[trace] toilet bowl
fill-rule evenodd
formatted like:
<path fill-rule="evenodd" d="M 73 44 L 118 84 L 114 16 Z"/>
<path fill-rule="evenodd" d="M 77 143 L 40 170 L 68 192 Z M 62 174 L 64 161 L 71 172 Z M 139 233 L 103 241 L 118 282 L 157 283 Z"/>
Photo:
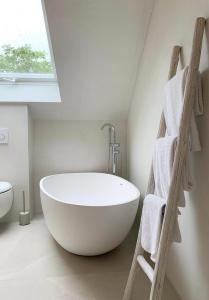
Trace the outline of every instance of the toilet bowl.
<path fill-rule="evenodd" d="M 13 201 L 13 196 L 12 185 L 8 182 L 0 182 L 0 218 L 1 218 L 7 214 L 11 208 Z"/>

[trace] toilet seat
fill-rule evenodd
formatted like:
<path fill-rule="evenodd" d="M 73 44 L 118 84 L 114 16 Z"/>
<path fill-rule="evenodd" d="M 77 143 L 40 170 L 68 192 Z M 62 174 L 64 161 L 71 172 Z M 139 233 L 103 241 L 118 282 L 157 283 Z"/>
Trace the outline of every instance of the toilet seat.
<path fill-rule="evenodd" d="M 8 182 L 0 182 L 0 194 L 8 191 L 12 189 L 12 185 Z"/>
<path fill-rule="evenodd" d="M 12 206 L 13 200 L 13 194 L 12 185 L 8 182 L 0 182 L 0 218 L 4 217 L 10 210 Z"/>

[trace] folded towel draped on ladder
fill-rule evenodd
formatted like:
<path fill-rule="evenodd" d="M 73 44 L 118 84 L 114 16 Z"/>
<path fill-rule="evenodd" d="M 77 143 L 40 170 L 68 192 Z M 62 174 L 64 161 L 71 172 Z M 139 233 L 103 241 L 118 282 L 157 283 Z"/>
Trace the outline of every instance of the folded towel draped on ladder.
<path fill-rule="evenodd" d="M 167 137 L 157 139 L 155 145 L 153 156 L 153 169 L 155 185 L 155 189 L 154 194 L 163 198 L 167 199 L 169 191 L 170 183 L 172 174 L 172 170 L 174 161 L 176 146 L 177 148 L 178 137 L 172 136 L 165 136 Z M 181 196 L 179 200 L 179 207 L 185 207 L 185 201 L 183 195 L 183 190 L 189 191 L 192 187 L 192 183 L 189 166 L 188 158 L 185 163 L 184 168 L 182 171 L 182 183 Z"/>
<path fill-rule="evenodd" d="M 183 99 L 186 82 L 186 78 L 188 73 L 188 67 L 187 67 L 177 73 L 172 79 L 167 82 L 164 89 L 165 98 L 164 111 L 163 109 L 165 119 L 166 127 L 166 135 L 173 136 L 179 136 L 179 128 L 183 107 Z M 194 89 L 193 102 L 193 110 L 191 119 L 190 132 L 190 151 L 200 151 L 201 147 L 199 139 L 199 135 L 195 119 L 195 115 L 203 115 L 203 103 L 202 94 L 201 79 L 200 74 L 197 70 L 196 88 Z"/>
<path fill-rule="evenodd" d="M 141 243 L 144 250 L 150 253 L 152 261 L 156 261 L 158 247 L 163 218 L 163 212 L 165 208 L 168 196 L 176 147 L 178 142 L 179 128 L 183 107 L 183 98 L 186 81 L 186 77 L 188 73 L 188 66 L 170 80 L 168 82 L 165 87 L 165 98 L 164 113 L 166 128 L 166 132 L 165 137 L 157 139 L 154 150 L 153 157 L 153 175 L 155 189 L 154 191 L 154 195 L 149 194 L 145 197 L 144 202 L 141 219 L 142 225 Z M 197 127 L 195 119 L 195 115 L 199 115 L 203 114 L 203 107 L 201 83 L 200 75 L 198 71 L 197 74 L 196 87 L 194 91 L 193 109 L 190 128 L 190 136 L 188 153 L 182 173 L 182 187 L 179 196 L 179 207 L 185 207 L 184 191 L 190 191 L 193 185 L 190 172 L 189 161 L 189 150 L 194 151 L 200 151 L 201 149 Z M 179 211 L 176 211 L 176 222 L 175 231 L 173 237 L 173 241 L 180 242 L 181 238 L 177 217 L 178 218 Z"/>
<path fill-rule="evenodd" d="M 143 206 L 142 216 L 141 221 L 142 231 L 141 240 L 141 244 L 144 250 L 151 254 L 151 258 L 155 263 L 157 256 L 158 246 L 159 242 L 162 223 L 163 219 L 163 215 L 165 208 L 166 204 L 166 200 L 158 196 L 150 194 L 148 194 L 145 198 Z M 177 220 L 176 218 L 176 224 L 175 229 L 173 235 L 173 241 L 178 242 L 182 241 L 181 240 L 181 236 Z"/>
<path fill-rule="evenodd" d="M 146 196 L 143 207 L 142 216 L 142 231 L 141 242 L 143 249 L 151 254 L 151 259 L 156 262 L 159 241 L 161 229 L 163 218 L 163 212 L 166 206 L 173 166 L 175 152 L 177 144 L 177 137 L 168 136 L 166 137 L 157 139 L 156 142 L 153 155 L 153 167 L 155 186 L 154 196 L 150 194 Z M 176 223 L 175 230 L 173 234 L 173 241 L 177 242 L 181 242 L 181 237 L 177 219 L 178 213 L 176 211 Z M 179 206 L 183 207 L 185 206 L 185 202 L 182 188 L 181 190 L 179 201 Z M 187 187 L 189 181 L 188 170 L 184 168 L 184 180 Z"/>

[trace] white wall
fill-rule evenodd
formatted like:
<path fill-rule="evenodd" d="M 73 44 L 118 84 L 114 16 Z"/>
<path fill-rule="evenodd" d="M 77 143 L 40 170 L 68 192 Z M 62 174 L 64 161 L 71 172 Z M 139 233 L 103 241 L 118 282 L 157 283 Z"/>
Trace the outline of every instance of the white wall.
<path fill-rule="evenodd" d="M 38 121 L 34 121 L 34 149 L 33 162 L 35 211 L 40 213 L 41 209 L 39 191 L 39 182 L 42 177 L 52 174 L 67 172 L 96 171 L 103 172 L 107 170 L 108 154 L 108 130 L 101 131 L 100 128 L 105 121 Z M 119 174 L 125 177 L 126 175 L 126 122 L 117 122 L 111 121 L 116 126 L 117 140 L 121 145 L 120 149 L 121 153 L 119 157 L 118 165 L 119 169 Z"/>
<path fill-rule="evenodd" d="M 34 118 L 40 119 L 87 120 L 126 120 L 136 73 L 137 64 L 143 48 L 145 35 L 153 1 L 153 0 L 73 0 L 44 0 L 55 61 L 62 103 L 60 104 L 33 104 L 31 105 Z"/>
<path fill-rule="evenodd" d="M 40 205 L 38 187 L 38 182 L 41 177 L 52 173 L 66 171 L 105 171 L 107 161 L 107 136 L 98 129 L 103 122 L 98 120 L 117 120 L 117 129 L 121 139 L 123 160 L 122 175 L 125 175 L 126 154 L 125 147 L 125 124 L 137 69 L 137 65 L 143 48 L 145 35 L 152 6 L 153 0 L 132 0 L 128 1 L 114 0 L 81 0 L 77 1 L 73 0 L 45 0 L 46 11 L 57 71 L 58 79 L 61 89 L 62 103 L 36 103 L 28 105 L 32 112 L 32 116 L 35 121 L 35 133 L 33 139 L 29 113 L 28 125 L 26 125 L 25 115 L 18 116 L 20 109 L 27 107 L 13 105 L 9 106 L 8 123 L 14 131 L 14 143 L 9 154 L 2 156 L 5 166 L 9 163 L 10 156 L 15 152 L 17 146 L 24 149 L 21 153 L 19 162 L 15 154 L 15 161 L 8 176 L 15 183 L 24 186 L 22 176 L 26 179 L 22 174 L 16 179 L 19 170 L 15 166 L 21 163 L 26 152 L 26 134 L 29 134 L 28 145 L 29 151 L 24 160 L 24 169 L 31 183 L 33 170 L 35 182 L 34 186 L 36 211 L 40 211 Z M 42 96 L 36 94 L 23 96 L 22 101 L 38 101 L 43 101 Z M 12 92 L 16 91 L 15 97 L 21 98 L 18 86 L 11 86 Z M 21 137 L 20 133 L 25 135 L 25 141 L 18 142 Z M 71 122 L 66 120 L 93 120 L 91 121 L 75 121 Z M 16 123 L 11 123 L 10 112 Z M 19 206 L 14 209 L 16 216 Z M 34 148 L 34 155 L 32 159 L 31 154 Z M 33 192 L 29 183 L 31 196 Z M 1 97 L 5 94 L 2 89 Z M 30 205 L 33 206 L 32 196 Z M 50 120 L 46 122 L 38 120 Z"/>
<path fill-rule="evenodd" d="M 179 44 L 183 46 L 183 52 L 182 61 L 188 64 L 191 47 L 194 27 L 196 17 L 200 16 L 209 17 L 209 11 L 208 0 L 158 0 L 156 1 L 141 63 L 134 95 L 130 111 L 128 125 L 128 159 L 130 179 L 138 186 L 143 193 L 145 192 L 151 160 L 153 145 L 156 135 L 163 103 L 163 87 L 167 78 L 172 48 L 175 44 Z M 201 61 L 201 69 L 203 77 L 203 83 L 205 107 L 205 112 L 203 117 L 199 118 L 199 123 L 200 134 L 203 150 L 202 152 L 193 154 L 193 166 L 195 187 L 187 198 L 187 204 L 180 219 L 180 221 L 183 243 L 179 245 L 173 245 L 168 270 L 169 277 L 181 296 L 185 300 L 209 300 L 209 236 L 208 232 L 209 224 L 209 203 L 208 199 L 209 191 L 209 107 L 208 103 L 209 95 L 208 51 L 205 40 L 203 50 Z M 207 24 L 207 40 L 208 38 L 208 26 Z"/>
<path fill-rule="evenodd" d="M 22 190 L 25 190 L 26 196 L 26 206 L 29 210 L 30 206 L 29 175 L 29 150 L 28 145 L 29 141 L 28 122 L 29 122 L 28 109 L 26 105 L 0 105 L 0 128 L 9 128 L 9 145 L 0 144 L 0 181 L 10 181 L 14 188 L 14 202 L 11 210 L 9 214 L 0 221 L 10 221 L 17 220 L 19 211 L 22 209 Z"/>

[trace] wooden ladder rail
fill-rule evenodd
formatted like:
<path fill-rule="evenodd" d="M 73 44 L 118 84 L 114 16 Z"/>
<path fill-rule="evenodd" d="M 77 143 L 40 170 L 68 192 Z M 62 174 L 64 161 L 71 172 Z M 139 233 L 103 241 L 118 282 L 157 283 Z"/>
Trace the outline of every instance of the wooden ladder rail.
<path fill-rule="evenodd" d="M 178 197 L 182 179 L 182 171 L 187 153 L 189 141 L 189 132 L 193 103 L 192 103 L 195 87 L 197 73 L 199 69 L 200 59 L 204 29 L 207 21 L 203 18 L 197 18 L 194 32 L 192 48 L 188 72 L 184 94 L 183 105 L 183 109 L 180 123 L 179 134 L 179 138 L 174 160 L 172 175 L 167 204 L 164 218 L 162 228 L 157 259 L 155 266 L 154 276 L 151 289 L 150 300 L 160 300 L 162 297 L 162 293 L 169 251 L 172 240 L 172 234 L 174 229 L 176 216 L 178 205 Z"/>
<path fill-rule="evenodd" d="M 192 110 L 192 99 L 195 83 L 196 75 L 199 67 L 203 36 L 206 20 L 203 18 L 197 18 L 195 28 L 191 56 L 187 78 L 184 95 L 184 102 L 179 131 L 179 139 L 175 155 L 172 176 L 166 209 L 164 218 L 162 228 L 157 259 L 154 270 L 143 257 L 143 250 L 141 246 L 141 225 L 140 227 L 135 252 L 132 264 L 124 294 L 123 300 L 130 300 L 131 297 L 137 264 L 139 263 L 141 267 L 152 283 L 150 296 L 149 300 L 159 300 L 162 298 L 162 294 L 168 256 L 172 239 L 172 235 L 175 223 L 176 214 L 178 203 L 178 196 L 181 182 L 182 170 L 185 159 L 187 153 L 189 136 L 189 129 Z M 169 73 L 169 79 L 175 75 L 178 63 L 180 51 L 180 46 L 174 46 Z M 157 138 L 165 135 L 165 131 L 166 127 L 163 112 L 162 114 Z M 148 192 L 153 192 L 154 187 L 153 184 L 153 171 L 151 166 L 148 188 Z"/>
<path fill-rule="evenodd" d="M 139 261 L 140 260 L 144 260 L 142 259 L 144 251 L 142 247 L 141 246 L 141 224 L 140 226 L 134 255 L 131 268 L 128 279 L 123 297 L 123 300 L 130 300 L 131 298 L 134 281 L 136 273 L 137 263 L 138 265 Z M 168 80 L 170 79 L 176 74 L 181 48 L 180 46 L 174 46 L 173 49 L 170 64 L 169 72 L 168 76 Z M 162 112 L 158 131 L 157 138 L 162 137 L 165 135 L 166 126 L 163 112 Z M 146 194 L 153 193 L 154 191 L 154 186 L 153 169 L 151 164 L 150 174 L 149 177 L 147 190 Z M 140 264 L 141 267 L 148 277 L 150 278 L 150 276 L 146 273 L 150 273 L 150 267 L 150 266 L 146 264 L 145 260 L 144 263 Z M 140 259 L 138 260 L 137 258 L 140 257 Z M 147 268 L 149 271 L 146 271 Z"/>

